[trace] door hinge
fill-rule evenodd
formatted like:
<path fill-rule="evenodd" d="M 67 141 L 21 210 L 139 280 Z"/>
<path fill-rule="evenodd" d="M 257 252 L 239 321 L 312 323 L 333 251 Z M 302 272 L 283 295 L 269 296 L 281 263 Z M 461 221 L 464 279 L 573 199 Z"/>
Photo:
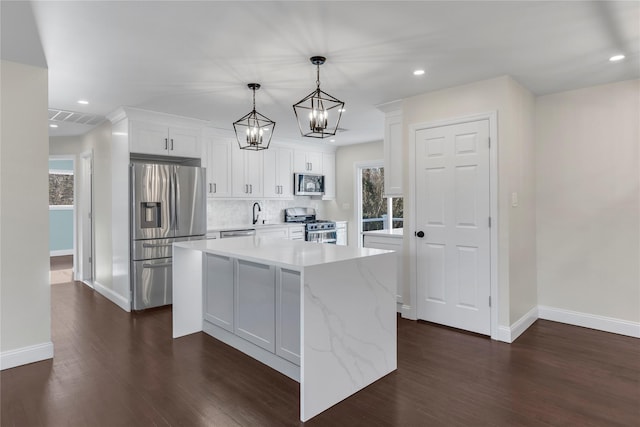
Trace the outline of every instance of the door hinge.
<path fill-rule="evenodd" d="M 488 219 L 488 225 L 490 229 L 492 225 L 492 221 L 490 216 Z"/>
<path fill-rule="evenodd" d="M 489 136 L 488 141 L 488 146 L 490 149 L 491 145 L 491 139 Z"/>
<path fill-rule="evenodd" d="M 88 257 L 88 262 L 91 263 L 92 263 L 92 257 L 90 257 L 92 256 Z"/>
<path fill-rule="evenodd" d="M 489 307 L 491 307 L 491 296 L 489 296 Z"/>

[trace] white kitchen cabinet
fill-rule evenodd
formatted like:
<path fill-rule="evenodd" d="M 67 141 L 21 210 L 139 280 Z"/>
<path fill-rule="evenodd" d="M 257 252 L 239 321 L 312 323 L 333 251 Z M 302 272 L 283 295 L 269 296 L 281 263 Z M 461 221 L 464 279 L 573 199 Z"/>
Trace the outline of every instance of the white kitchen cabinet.
<path fill-rule="evenodd" d="M 397 287 L 396 291 L 397 311 L 401 313 L 401 309 L 403 300 L 402 296 L 403 282 L 403 238 L 401 233 L 401 229 L 395 229 L 391 231 L 382 230 L 364 233 L 364 237 L 363 246 L 366 248 L 372 248 L 390 250 L 396 251 L 397 257 Z"/>
<path fill-rule="evenodd" d="M 402 101 L 395 101 L 378 106 L 378 108 L 385 113 L 384 156 L 384 193 L 385 197 L 398 197 L 403 195 L 403 140 L 403 130 Z"/>
<path fill-rule="evenodd" d="M 264 197 L 269 198 L 293 198 L 293 150 L 289 148 L 272 146 L 263 152 L 264 166 Z"/>
<path fill-rule="evenodd" d="M 263 196 L 263 151 L 240 150 L 237 146 L 232 151 L 232 197 L 254 198 Z"/>
<path fill-rule="evenodd" d="M 202 150 L 201 145 L 201 130 L 197 128 L 190 128 L 164 125 L 155 123 L 150 123 L 138 121 L 130 121 L 130 152 L 134 153 L 182 157 L 195 158 L 199 158 Z"/>
<path fill-rule="evenodd" d="M 303 226 L 291 226 L 293 227 L 289 227 L 289 239 L 292 240 L 305 240 L 305 227 Z"/>
<path fill-rule="evenodd" d="M 233 282 L 234 274 L 234 266 L 233 259 L 211 254 L 205 254 L 205 272 L 204 319 L 231 332 L 234 332 L 234 286 Z"/>
<path fill-rule="evenodd" d="M 295 150 L 294 159 L 294 172 L 302 172 L 318 174 L 323 174 L 323 166 L 322 162 L 323 160 L 322 152 L 309 151 L 301 150 Z"/>
<path fill-rule="evenodd" d="M 347 225 L 347 221 L 336 221 L 336 244 L 339 245 L 346 246 L 347 244 L 347 238 L 348 234 Z"/>
<path fill-rule="evenodd" d="M 289 239 L 289 232 L 288 227 L 268 226 L 266 227 L 256 227 L 256 235 L 260 237 L 274 238 L 281 239 Z"/>
<path fill-rule="evenodd" d="M 227 139 L 216 137 L 205 137 L 203 146 L 203 166 L 206 167 L 207 185 L 206 191 L 209 198 L 228 198 L 232 196 L 231 181 L 232 183 L 231 173 L 232 151 L 234 147 L 234 142 Z"/>
<path fill-rule="evenodd" d="M 289 270 L 282 268 L 278 268 L 276 274 L 276 354 L 281 357 L 297 365 L 300 365 L 300 320 L 301 282 L 300 272 Z"/>
<path fill-rule="evenodd" d="M 324 179 L 324 183 L 325 191 L 323 196 L 323 200 L 332 200 L 336 198 L 336 177 L 335 164 L 336 158 L 335 153 L 323 153 L 322 158 L 322 162 Z"/>
<path fill-rule="evenodd" d="M 242 260 L 235 260 L 235 287 L 236 291 L 235 300 L 234 333 L 250 342 L 271 352 L 275 353 L 275 315 L 274 311 L 275 303 L 275 267 Z"/>

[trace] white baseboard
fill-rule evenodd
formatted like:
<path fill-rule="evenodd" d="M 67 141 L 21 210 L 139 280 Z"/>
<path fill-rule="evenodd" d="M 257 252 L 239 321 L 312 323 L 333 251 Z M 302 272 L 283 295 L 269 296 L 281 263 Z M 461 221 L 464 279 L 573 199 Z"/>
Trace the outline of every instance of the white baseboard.
<path fill-rule="evenodd" d="M 58 250 L 50 251 L 50 257 L 60 256 L 73 255 L 73 249 L 68 249 L 66 250 Z"/>
<path fill-rule="evenodd" d="M 127 312 L 131 312 L 131 302 L 127 299 L 118 294 L 111 289 L 106 287 L 98 282 L 94 280 L 93 285 L 94 290 L 101 294 Z"/>
<path fill-rule="evenodd" d="M 405 304 L 403 304 L 401 308 L 401 317 L 406 319 L 413 320 L 417 320 L 417 316 L 415 312 L 412 308 L 412 306 Z"/>
<path fill-rule="evenodd" d="M 604 331 L 637 338 L 640 338 L 640 323 L 614 318 L 556 308 L 545 306 L 538 306 L 538 318 L 548 320 Z"/>
<path fill-rule="evenodd" d="M 8 351 L 0 353 L 0 370 L 3 370 L 23 365 L 53 358 L 54 352 L 54 347 L 52 342 L 48 342 L 39 344 Z"/>
<path fill-rule="evenodd" d="M 538 319 L 538 309 L 537 305 L 510 326 L 511 327 L 501 326 L 498 327 L 498 335 L 497 340 L 502 342 L 511 343 L 514 341 Z"/>

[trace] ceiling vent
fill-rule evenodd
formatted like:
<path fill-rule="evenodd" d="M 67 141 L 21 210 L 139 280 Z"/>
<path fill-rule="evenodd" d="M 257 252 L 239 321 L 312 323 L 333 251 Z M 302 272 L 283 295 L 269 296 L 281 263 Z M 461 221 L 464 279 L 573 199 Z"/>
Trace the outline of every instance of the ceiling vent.
<path fill-rule="evenodd" d="M 62 122 L 66 122 L 82 124 L 92 126 L 96 125 L 102 122 L 106 117 L 93 114 L 88 114 L 77 112 L 63 110 L 53 109 L 49 109 L 48 112 L 49 120 L 53 121 Z"/>

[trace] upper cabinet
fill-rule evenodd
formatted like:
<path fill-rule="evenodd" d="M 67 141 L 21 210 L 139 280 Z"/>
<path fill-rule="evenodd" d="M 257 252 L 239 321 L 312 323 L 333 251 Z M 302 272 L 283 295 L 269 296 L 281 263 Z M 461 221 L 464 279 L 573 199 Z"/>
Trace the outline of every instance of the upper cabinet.
<path fill-rule="evenodd" d="M 179 157 L 196 159 L 201 157 L 202 149 L 202 133 L 205 122 L 200 120 L 187 118 L 168 114 L 155 112 L 128 107 L 122 107 L 107 116 L 113 124 L 120 123 L 127 127 L 128 132 L 122 132 L 123 136 L 127 136 L 129 153 L 143 155 Z"/>
<path fill-rule="evenodd" d="M 325 188 L 325 192 L 323 196 L 323 200 L 332 200 L 336 198 L 336 181 L 335 164 L 336 158 L 335 153 L 322 153 L 322 162 L 323 168 L 322 173 L 325 178 L 324 182 Z"/>
<path fill-rule="evenodd" d="M 390 197 L 397 197 L 403 195 L 403 129 L 402 106 L 402 101 L 395 101 L 378 106 L 377 108 L 385 113 L 384 157 L 384 167 L 385 171 L 384 188 L 385 196 Z"/>
<path fill-rule="evenodd" d="M 232 197 L 247 198 L 263 197 L 263 161 L 264 151 L 241 150 L 236 146 L 232 151 Z"/>
<path fill-rule="evenodd" d="M 206 168 L 207 186 L 207 195 L 211 198 L 228 198 L 232 196 L 232 190 L 231 185 L 232 181 L 231 174 L 232 150 L 237 145 L 229 138 L 208 135 L 205 133 L 203 146 L 202 165 Z"/>
<path fill-rule="evenodd" d="M 323 152 L 308 151 L 295 149 L 294 168 L 294 172 L 301 172 L 319 174 L 323 174 L 323 166 L 322 162 L 323 158 Z"/>
<path fill-rule="evenodd" d="M 269 198 L 293 198 L 293 150 L 289 148 L 272 146 L 263 152 L 264 168 L 264 197 Z"/>
<path fill-rule="evenodd" d="M 135 121 L 131 121 L 130 126 L 131 137 L 130 142 L 130 152 L 134 153 L 160 155 L 184 157 L 195 158 L 200 157 L 201 149 L 201 130 L 197 128 L 173 127 L 165 125 Z"/>

